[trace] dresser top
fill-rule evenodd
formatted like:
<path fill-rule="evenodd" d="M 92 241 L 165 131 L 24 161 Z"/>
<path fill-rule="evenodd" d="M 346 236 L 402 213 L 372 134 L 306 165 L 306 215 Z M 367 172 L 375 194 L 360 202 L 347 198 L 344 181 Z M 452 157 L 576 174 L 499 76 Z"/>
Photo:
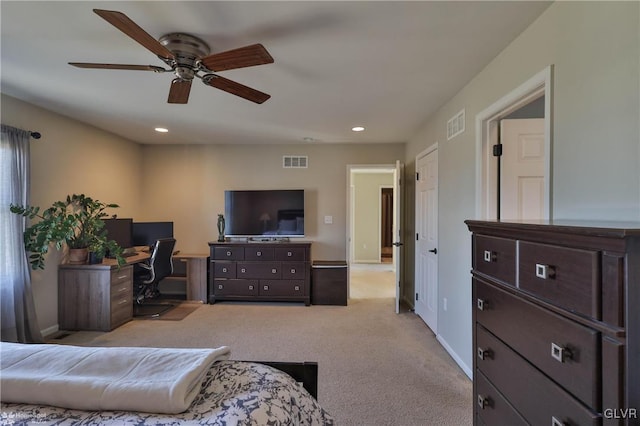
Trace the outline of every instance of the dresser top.
<path fill-rule="evenodd" d="M 640 236 L 640 222 L 606 221 L 586 220 L 554 219 L 554 220 L 522 221 L 508 220 L 510 221 L 496 221 L 464 220 L 471 231 L 482 229 L 533 231 L 542 232 L 548 232 L 589 236 L 598 237 L 623 238 L 627 237 Z"/>

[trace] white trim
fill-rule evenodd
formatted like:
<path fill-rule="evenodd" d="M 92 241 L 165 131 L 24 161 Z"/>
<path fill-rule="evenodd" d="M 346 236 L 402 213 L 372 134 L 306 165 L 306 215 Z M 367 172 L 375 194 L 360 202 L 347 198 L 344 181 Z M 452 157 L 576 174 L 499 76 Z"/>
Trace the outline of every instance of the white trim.
<path fill-rule="evenodd" d="M 488 146 L 492 131 L 496 131 L 495 121 L 509 114 L 544 94 L 545 100 L 545 127 L 544 131 L 545 143 L 545 171 L 544 196 L 547 204 L 544 209 L 545 219 L 552 219 L 552 123 L 553 119 L 552 108 L 552 76 L 553 66 L 549 65 L 524 83 L 476 115 L 475 124 L 476 148 L 476 219 L 484 219 L 491 218 L 491 204 L 489 200 L 489 192 L 485 186 L 485 182 L 489 181 L 490 174 L 488 165 L 491 158 L 491 150 Z"/>
<path fill-rule="evenodd" d="M 463 359 L 459 357 L 457 353 L 452 349 L 439 333 L 436 337 L 437 340 L 444 348 L 458 365 L 468 377 L 469 379 L 473 380 L 473 370 L 468 366 L 464 363 Z"/>
<path fill-rule="evenodd" d="M 47 337 L 56 334 L 59 330 L 59 324 L 57 324 L 50 327 L 44 328 L 46 329 L 41 330 L 41 333 L 43 337 Z"/>

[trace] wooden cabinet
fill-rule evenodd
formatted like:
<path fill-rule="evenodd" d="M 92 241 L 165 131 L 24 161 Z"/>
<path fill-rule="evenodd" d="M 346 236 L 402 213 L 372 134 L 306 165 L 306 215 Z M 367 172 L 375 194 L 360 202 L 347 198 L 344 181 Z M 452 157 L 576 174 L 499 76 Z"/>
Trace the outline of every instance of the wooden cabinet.
<path fill-rule="evenodd" d="M 631 425 L 640 423 L 640 309 L 636 306 L 640 300 L 640 223 L 633 227 L 593 223 L 517 223 L 474 221 L 465 221 L 472 233 L 472 255 L 474 378 L 474 423 L 478 425 L 509 424 L 593 425 Z"/>
<path fill-rule="evenodd" d="M 275 242 L 271 243 L 235 242 L 223 243 L 210 241 L 210 267 L 209 302 L 214 303 L 221 300 L 266 301 L 286 301 L 310 303 L 310 253 L 311 243 Z"/>
<path fill-rule="evenodd" d="M 133 319 L 133 266 L 127 265 L 119 269 L 106 265 L 76 265 L 66 264 L 59 267 L 58 290 L 58 313 L 59 329 L 64 330 L 86 330 L 109 331 Z"/>
<path fill-rule="evenodd" d="M 209 258 L 209 254 L 188 254 L 178 253 L 172 257 L 173 265 L 173 273 L 168 277 L 161 281 L 161 285 L 167 281 L 170 287 L 172 281 L 180 281 L 184 286 L 186 300 L 207 303 L 207 294 L 208 276 Z M 181 295 L 182 288 L 178 287 Z"/>

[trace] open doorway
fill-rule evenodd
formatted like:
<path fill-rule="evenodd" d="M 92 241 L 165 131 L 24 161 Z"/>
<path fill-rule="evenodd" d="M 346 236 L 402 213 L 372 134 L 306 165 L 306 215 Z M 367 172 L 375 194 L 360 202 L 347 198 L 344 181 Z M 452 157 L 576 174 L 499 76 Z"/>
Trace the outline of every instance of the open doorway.
<path fill-rule="evenodd" d="M 380 262 L 384 264 L 393 264 L 393 242 L 394 238 L 393 233 L 393 222 L 394 218 L 393 203 L 393 186 L 389 187 L 388 186 L 380 188 L 380 213 L 381 253 Z"/>

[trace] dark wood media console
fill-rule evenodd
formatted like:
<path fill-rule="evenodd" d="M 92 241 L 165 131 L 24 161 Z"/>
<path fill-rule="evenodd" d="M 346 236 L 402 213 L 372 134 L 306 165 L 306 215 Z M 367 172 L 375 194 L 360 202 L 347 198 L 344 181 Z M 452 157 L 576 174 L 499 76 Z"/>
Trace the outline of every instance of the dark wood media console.
<path fill-rule="evenodd" d="M 473 279 L 474 425 L 518 424 L 585 425 L 640 425 L 640 251 L 640 226 L 573 222 L 538 224 L 471 221 L 465 222 L 473 233 Z"/>
<path fill-rule="evenodd" d="M 310 302 L 311 243 L 305 242 L 210 242 L 210 262 L 209 303 L 226 300 L 235 301 L 270 301 L 303 302 L 308 306 Z"/>

